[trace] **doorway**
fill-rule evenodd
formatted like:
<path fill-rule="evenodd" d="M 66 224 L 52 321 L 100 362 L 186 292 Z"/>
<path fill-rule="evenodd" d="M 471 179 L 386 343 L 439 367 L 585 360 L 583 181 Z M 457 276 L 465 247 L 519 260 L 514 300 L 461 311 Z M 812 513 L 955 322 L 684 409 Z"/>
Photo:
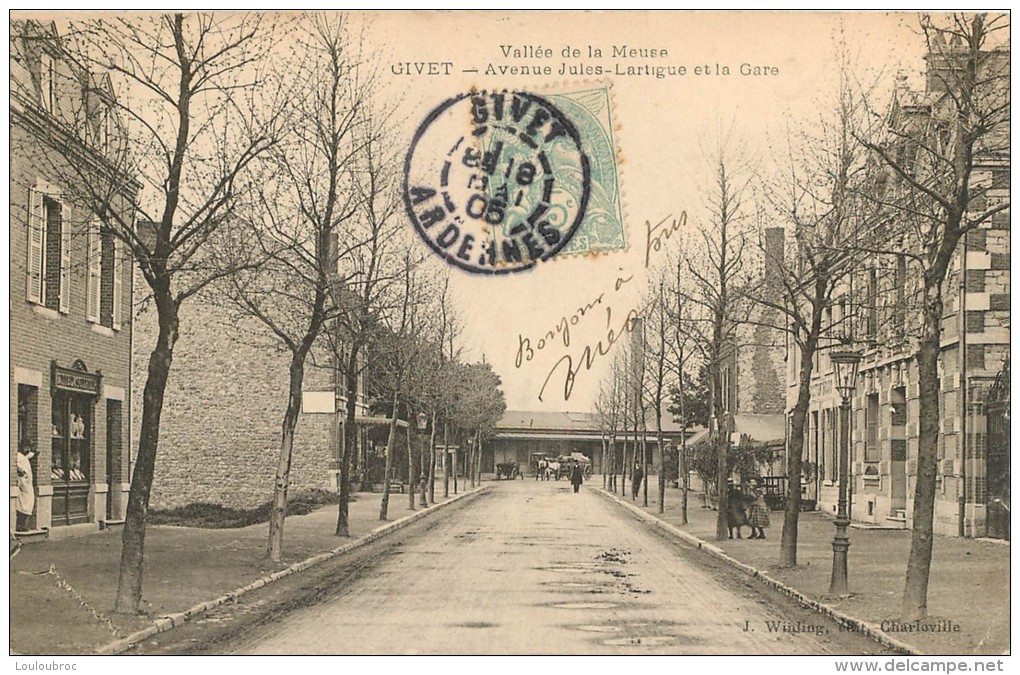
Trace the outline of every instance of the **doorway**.
<path fill-rule="evenodd" d="M 53 396 L 52 404 L 51 455 L 51 480 L 53 489 L 52 506 L 52 525 L 57 526 L 88 522 L 88 507 L 89 479 L 92 467 L 92 449 L 94 405 L 92 397 L 58 390 Z"/>

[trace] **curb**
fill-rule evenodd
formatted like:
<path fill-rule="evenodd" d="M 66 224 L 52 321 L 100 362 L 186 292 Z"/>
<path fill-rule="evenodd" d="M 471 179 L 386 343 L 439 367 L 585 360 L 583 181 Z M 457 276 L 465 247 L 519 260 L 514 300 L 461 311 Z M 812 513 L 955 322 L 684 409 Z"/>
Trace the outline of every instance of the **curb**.
<path fill-rule="evenodd" d="M 878 625 L 861 620 L 815 600 L 771 577 L 765 572 L 738 560 L 727 554 L 719 547 L 711 544 L 660 519 L 602 489 L 596 488 L 595 492 L 635 513 L 644 520 L 673 536 L 682 540 L 739 569 L 750 576 L 790 597 L 803 606 L 825 615 L 851 630 L 862 634 L 881 645 L 901 652 L 906 655 L 923 656 L 924 653 L 882 631 Z"/>
<path fill-rule="evenodd" d="M 185 611 L 167 615 L 154 620 L 152 625 L 118 640 L 111 642 L 96 649 L 94 653 L 102 655 L 114 655 L 122 653 L 143 640 L 176 627 L 212 609 L 236 600 L 247 593 L 263 587 L 271 583 L 362 547 L 391 532 L 399 530 L 452 503 L 490 491 L 491 486 L 485 485 L 468 492 L 463 492 L 444 501 L 376 528 L 360 538 L 326 552 L 295 563 L 286 568 L 270 574 L 214 599 L 193 606 Z"/>

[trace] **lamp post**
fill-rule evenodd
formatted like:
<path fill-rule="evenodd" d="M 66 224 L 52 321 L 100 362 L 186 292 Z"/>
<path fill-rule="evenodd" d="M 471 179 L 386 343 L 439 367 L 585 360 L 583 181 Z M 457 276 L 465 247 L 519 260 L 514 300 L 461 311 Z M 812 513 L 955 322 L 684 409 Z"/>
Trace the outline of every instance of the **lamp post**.
<path fill-rule="evenodd" d="M 858 367 L 862 357 L 860 353 L 848 348 L 841 348 L 830 353 L 836 380 L 836 388 L 842 398 L 841 409 L 840 438 L 839 479 L 837 515 L 835 521 L 835 535 L 832 543 L 833 553 L 833 562 L 829 593 L 832 597 L 848 594 L 848 549 L 850 545 L 847 529 L 850 521 L 847 502 L 849 471 L 849 446 L 851 397 L 855 389 Z"/>
<path fill-rule="evenodd" d="M 426 464 L 429 458 L 429 454 L 423 444 L 423 449 L 420 455 L 420 477 L 419 481 L 420 487 L 420 492 L 419 505 L 423 507 L 428 507 L 428 500 L 426 494 L 428 483 L 429 468 Z M 427 416 L 420 412 L 416 417 L 416 426 L 419 434 L 423 436 L 427 430 L 428 422 Z"/>

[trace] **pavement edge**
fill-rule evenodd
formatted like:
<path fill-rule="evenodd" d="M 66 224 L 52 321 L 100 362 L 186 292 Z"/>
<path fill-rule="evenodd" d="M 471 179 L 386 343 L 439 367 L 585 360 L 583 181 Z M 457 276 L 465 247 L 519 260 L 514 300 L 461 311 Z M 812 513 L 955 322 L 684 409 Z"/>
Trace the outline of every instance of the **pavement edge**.
<path fill-rule="evenodd" d="M 887 634 L 878 626 L 846 614 L 826 604 L 816 601 L 793 588 L 771 577 L 765 572 L 731 557 L 720 548 L 674 526 L 602 489 L 593 490 L 609 500 L 629 509 L 644 520 L 675 537 L 680 539 L 739 569 L 750 576 L 792 598 L 802 605 L 827 616 L 844 626 L 869 638 L 882 645 L 902 652 L 906 655 L 921 656 L 926 654 L 913 647 Z"/>
<path fill-rule="evenodd" d="M 126 651 L 139 642 L 155 635 L 172 629 L 214 608 L 236 600 L 247 593 L 263 587 L 273 582 L 309 568 L 364 546 L 387 534 L 401 529 L 448 505 L 489 491 L 492 486 L 486 485 L 467 492 L 463 492 L 448 499 L 379 527 L 353 541 L 333 549 L 298 562 L 209 601 L 199 603 L 184 611 L 164 616 L 154 620 L 152 625 L 96 649 L 94 653 L 101 655 L 116 655 Z"/>

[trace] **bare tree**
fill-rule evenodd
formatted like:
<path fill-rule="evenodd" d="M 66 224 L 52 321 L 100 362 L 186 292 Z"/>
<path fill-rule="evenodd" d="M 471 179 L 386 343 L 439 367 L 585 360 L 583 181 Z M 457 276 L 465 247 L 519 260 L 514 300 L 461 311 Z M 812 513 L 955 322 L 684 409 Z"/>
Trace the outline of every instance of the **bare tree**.
<path fill-rule="evenodd" d="M 601 381 L 599 396 L 595 405 L 596 418 L 598 422 L 603 445 L 603 459 L 602 464 L 604 484 L 604 488 L 615 492 L 617 487 L 616 474 L 616 443 L 622 415 L 622 405 L 618 361 L 614 359 L 609 375 Z"/>
<path fill-rule="evenodd" d="M 734 159 L 732 155 L 733 140 L 722 142 L 710 160 L 712 172 L 711 186 L 708 190 L 706 204 L 709 220 L 701 230 L 699 246 L 687 252 L 685 260 L 693 288 L 684 295 L 684 303 L 691 308 L 689 328 L 697 346 L 709 369 L 713 433 L 717 462 L 717 479 L 716 490 L 719 507 L 716 530 L 717 539 L 724 540 L 728 537 L 727 519 L 730 433 L 734 411 L 732 371 L 729 367 L 735 360 L 742 326 L 746 325 L 749 304 L 746 297 L 748 274 L 745 253 L 749 229 L 746 219 L 745 203 L 752 174 L 751 167 Z"/>
<path fill-rule="evenodd" d="M 291 58 L 280 61 L 274 83 L 290 101 L 287 139 L 266 156 L 264 179 L 250 216 L 249 236 L 236 243 L 265 253 L 265 262 L 250 271 L 229 275 L 224 292 L 236 309 L 260 322 L 275 342 L 289 354 L 287 403 L 283 417 L 279 458 L 275 478 L 267 550 L 269 559 L 279 561 L 282 555 L 284 525 L 295 435 L 301 408 L 306 362 L 321 333 L 337 315 L 332 288 L 349 283 L 353 274 L 338 279 L 338 263 L 360 247 L 356 229 L 347 225 L 358 213 L 360 194 L 353 186 L 358 179 L 359 157 L 365 146 L 377 140 L 361 132 L 370 82 L 359 79 L 361 58 L 348 34 L 347 17 L 311 16 L 309 33 Z"/>
<path fill-rule="evenodd" d="M 682 524 L 688 524 L 689 470 L 689 460 L 687 444 L 687 430 L 692 421 L 691 408 L 687 395 L 689 379 L 686 372 L 689 363 L 698 350 L 691 345 L 692 328 L 685 310 L 685 296 L 683 280 L 684 261 L 680 256 L 674 260 L 670 260 L 669 265 L 676 270 L 675 278 L 671 276 L 670 282 L 664 289 L 665 295 L 663 301 L 669 314 L 669 320 L 672 335 L 669 341 L 669 365 L 675 371 L 676 383 L 673 393 L 674 405 L 671 409 L 680 425 L 680 444 L 678 448 L 678 476 L 681 492 L 680 516 Z"/>
<path fill-rule="evenodd" d="M 790 427 L 787 454 L 788 484 L 779 565 L 796 566 L 806 420 L 811 399 L 811 384 L 816 354 L 845 333 L 847 317 L 836 315 L 835 322 L 825 320 L 833 308 L 834 295 L 843 285 L 861 257 L 852 245 L 868 227 L 859 192 L 866 181 L 869 169 L 866 152 L 857 139 L 872 137 L 863 96 L 854 83 L 845 49 L 841 61 L 838 95 L 830 116 L 821 118 L 816 130 L 790 140 L 772 180 L 764 181 L 764 201 L 772 211 L 763 219 L 782 224 L 759 231 L 759 248 L 765 264 L 762 282 L 752 286 L 751 299 L 766 311 L 757 313 L 757 320 L 767 327 L 784 331 L 797 348 L 797 399 L 790 413 Z M 788 256 L 785 242 L 790 233 L 795 248 Z"/>
<path fill-rule="evenodd" d="M 157 455 L 164 394 L 180 329 L 181 306 L 213 282 L 251 263 L 223 264 L 223 251 L 217 249 L 215 236 L 254 185 L 250 172 L 256 160 L 279 142 L 279 106 L 261 88 L 261 63 L 272 38 L 269 21 L 258 15 L 175 14 L 100 18 L 71 23 L 61 52 L 87 75 L 81 85 L 114 116 L 84 108 L 74 127 L 80 134 L 56 136 L 47 141 L 68 159 L 99 148 L 108 160 L 101 169 L 73 160 L 55 168 L 72 193 L 66 197 L 127 249 L 148 286 L 158 322 L 158 335 L 147 365 L 140 431 L 123 534 L 116 611 L 137 613 L 141 599 L 146 517 Z M 142 189 L 136 207 L 125 209 L 125 175 L 138 181 Z"/>
<path fill-rule="evenodd" d="M 666 481 L 664 439 L 662 424 L 662 413 L 665 406 L 670 388 L 671 370 L 669 360 L 672 327 L 670 321 L 665 276 L 660 269 L 658 274 L 651 275 L 660 277 L 658 286 L 653 289 L 643 312 L 647 322 L 644 339 L 645 343 L 646 372 L 645 385 L 648 400 L 654 410 L 656 430 L 656 441 L 659 449 L 658 476 L 658 513 L 664 513 Z M 645 506 L 647 506 L 647 483 L 645 493 Z"/>
<path fill-rule="evenodd" d="M 367 348 L 381 329 L 381 315 L 387 311 L 390 298 L 387 292 L 391 285 L 402 278 L 399 254 L 394 251 L 394 238 L 400 230 L 398 216 L 400 208 L 397 151 L 388 138 L 389 111 L 376 109 L 367 99 L 363 121 L 356 135 L 364 139 L 357 157 L 357 179 L 353 185 L 357 198 L 358 209 L 354 219 L 358 233 L 348 234 L 355 240 L 363 243 L 339 264 L 340 275 L 349 281 L 337 284 L 333 294 L 338 316 L 329 337 L 344 382 L 345 404 L 342 447 L 339 476 L 339 502 L 336 535 L 349 537 L 349 505 L 351 490 L 351 458 L 357 439 L 356 419 L 360 377 L 371 362 L 371 353 Z M 373 74 L 361 74 L 369 81 L 375 79 Z"/>
<path fill-rule="evenodd" d="M 916 100 L 902 100 L 889 118 L 884 139 L 860 139 L 889 174 L 889 180 L 869 195 L 890 213 L 891 244 L 871 246 L 870 252 L 901 254 L 920 275 L 920 325 L 915 346 L 919 380 L 919 434 L 916 484 L 914 498 L 912 538 L 901 611 L 906 619 L 923 618 L 927 613 L 927 592 L 931 566 L 939 429 L 939 374 L 945 283 L 960 242 L 966 233 L 999 216 L 1008 219 L 1009 195 L 990 197 L 995 172 L 1009 174 L 1010 102 L 1008 37 L 1009 15 L 954 14 L 938 25 L 929 15 L 920 18 L 928 49 L 927 91 Z"/>
<path fill-rule="evenodd" d="M 390 321 L 389 333 L 382 348 L 385 354 L 381 355 L 382 366 L 385 382 L 382 387 L 390 389 L 392 402 L 390 421 L 385 453 L 385 477 L 379 519 L 387 520 L 394 441 L 397 433 L 397 420 L 402 403 L 409 404 L 412 394 L 414 370 L 419 364 L 419 357 L 427 347 L 426 318 L 423 311 L 425 302 L 425 289 L 420 280 L 420 266 L 423 261 L 420 253 L 416 254 L 410 242 L 406 242 L 401 264 L 403 271 L 402 280 L 397 287 L 396 312 L 399 318 Z M 407 450 L 408 458 L 409 508 L 413 511 L 416 489 L 414 453 L 409 442 Z M 376 341 L 375 349 L 380 349 L 380 341 Z"/>

